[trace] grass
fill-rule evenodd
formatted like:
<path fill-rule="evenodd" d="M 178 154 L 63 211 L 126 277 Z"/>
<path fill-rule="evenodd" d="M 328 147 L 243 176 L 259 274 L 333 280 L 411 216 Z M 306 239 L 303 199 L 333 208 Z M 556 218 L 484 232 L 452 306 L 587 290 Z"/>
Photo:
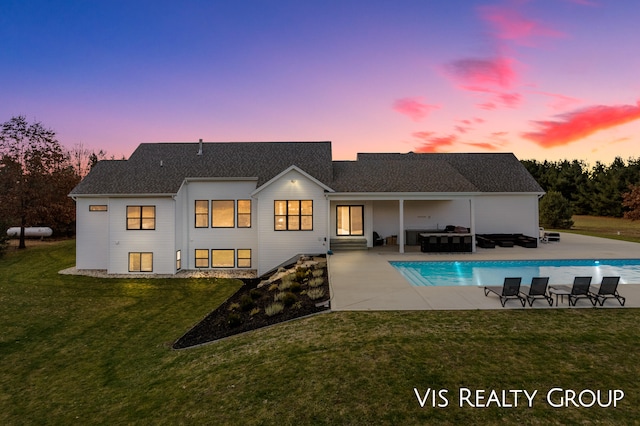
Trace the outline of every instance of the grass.
<path fill-rule="evenodd" d="M 73 265 L 74 243 L 69 241 L 22 251 L 12 250 L 0 263 L 0 424 L 246 424 L 462 424 L 582 424 L 637 424 L 640 417 L 640 332 L 637 326 L 640 309 L 589 309 L 426 312 L 345 312 L 324 314 L 237 336 L 194 349 L 175 351 L 169 349 L 171 343 L 238 288 L 237 280 L 130 279 L 120 280 L 57 275 L 56 271 Z M 533 408 L 459 408 L 456 400 L 459 387 L 492 390 L 526 389 L 539 391 Z M 543 397 L 552 386 L 575 390 L 622 389 L 626 395 L 616 408 L 551 408 Z M 413 390 L 448 389 L 450 404 L 447 408 L 420 407 Z"/>
<path fill-rule="evenodd" d="M 607 217 L 589 216 L 575 215 L 571 218 L 575 221 L 571 230 L 561 230 L 564 232 L 569 232 L 586 235 L 607 238 L 640 243 L 640 221 L 634 221 L 627 219 Z"/>

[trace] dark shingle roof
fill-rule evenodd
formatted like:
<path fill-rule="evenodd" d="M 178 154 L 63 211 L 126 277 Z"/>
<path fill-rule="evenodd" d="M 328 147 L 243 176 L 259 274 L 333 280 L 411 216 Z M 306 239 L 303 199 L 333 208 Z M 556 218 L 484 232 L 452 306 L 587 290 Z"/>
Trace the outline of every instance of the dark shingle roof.
<path fill-rule="evenodd" d="M 185 178 L 257 178 L 258 187 L 289 167 L 295 165 L 323 183 L 330 182 L 332 174 L 331 161 L 331 142 L 233 142 L 231 143 L 203 143 L 202 155 L 198 155 L 199 143 L 163 143 L 141 144 L 127 161 L 101 161 L 81 183 L 72 190 L 71 195 L 88 194 L 173 194 L 177 192 Z"/>
<path fill-rule="evenodd" d="M 258 188 L 293 164 L 337 192 L 432 192 L 436 193 L 465 192 L 526 192 L 543 193 L 542 189 L 515 156 L 509 153 L 418 154 L 376 153 L 358 154 L 357 161 L 331 161 L 331 142 L 234 142 L 230 143 L 203 143 L 203 155 L 198 155 L 199 143 L 161 143 L 141 144 L 128 160 L 108 160 L 99 162 L 84 180 L 72 190 L 71 195 L 144 194 L 176 194 L 185 178 L 256 178 Z"/>
<path fill-rule="evenodd" d="M 342 165 L 337 168 L 360 168 L 378 182 L 389 182 L 384 186 L 386 192 L 404 192 L 411 181 L 410 192 L 529 192 L 540 193 L 544 191 L 517 158 L 512 153 L 431 153 L 425 154 L 409 153 L 405 154 L 393 153 L 362 153 L 357 156 L 357 161 L 348 166 Z M 354 192 L 358 190 L 343 179 L 339 179 L 333 187 L 336 191 Z M 342 170 L 338 174 L 334 165 L 334 177 L 346 176 L 355 172 Z"/>

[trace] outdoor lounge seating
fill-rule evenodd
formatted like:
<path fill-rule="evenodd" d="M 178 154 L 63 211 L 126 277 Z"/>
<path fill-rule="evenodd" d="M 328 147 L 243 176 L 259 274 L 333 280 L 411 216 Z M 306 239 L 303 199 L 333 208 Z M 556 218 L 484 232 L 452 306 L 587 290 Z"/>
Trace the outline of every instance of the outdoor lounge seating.
<path fill-rule="evenodd" d="M 621 306 L 624 306 L 626 299 L 618 293 L 617 288 L 619 283 L 620 277 L 616 276 L 606 276 L 608 277 L 603 277 L 598 292 L 592 294 L 596 301 L 600 303 L 602 307 L 607 299 L 613 298 L 617 299 Z"/>
<path fill-rule="evenodd" d="M 553 305 L 553 299 L 547 292 L 549 277 L 534 277 L 529 287 L 525 286 L 521 287 L 521 294 L 525 297 L 528 302 L 530 307 L 532 306 L 535 300 L 541 299 L 545 299 L 549 303 L 549 307 Z"/>
<path fill-rule="evenodd" d="M 597 300 L 594 294 L 590 292 L 590 286 L 592 277 L 588 276 L 581 277 L 574 277 L 573 287 L 565 286 L 550 286 L 550 295 L 556 295 L 556 306 L 557 302 L 558 296 L 564 297 L 565 295 L 568 296 L 569 306 L 575 306 L 578 300 L 587 297 L 594 307 L 597 301 Z"/>
<path fill-rule="evenodd" d="M 526 300 L 520 293 L 521 277 L 508 277 L 504 279 L 503 286 L 484 286 L 484 293 L 486 297 L 490 292 L 496 294 L 500 299 L 501 304 L 504 307 L 508 299 L 518 299 L 521 303 L 524 308 Z"/>

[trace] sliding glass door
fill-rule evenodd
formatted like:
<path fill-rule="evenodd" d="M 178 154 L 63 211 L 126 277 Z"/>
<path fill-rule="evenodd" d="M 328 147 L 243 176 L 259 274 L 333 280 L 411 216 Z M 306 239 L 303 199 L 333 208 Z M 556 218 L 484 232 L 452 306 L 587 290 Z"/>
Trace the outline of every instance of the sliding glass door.
<path fill-rule="evenodd" d="M 337 221 L 336 219 L 337 228 L 336 232 L 338 236 L 360 236 L 364 235 L 364 206 L 360 205 L 350 205 L 348 206 L 337 206 Z"/>

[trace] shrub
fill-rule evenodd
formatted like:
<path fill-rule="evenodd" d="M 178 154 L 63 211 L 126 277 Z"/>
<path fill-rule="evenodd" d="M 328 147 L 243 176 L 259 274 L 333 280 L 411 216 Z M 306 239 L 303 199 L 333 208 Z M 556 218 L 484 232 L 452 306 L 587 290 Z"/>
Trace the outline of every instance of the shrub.
<path fill-rule="evenodd" d="M 322 277 L 324 274 L 324 270 L 322 269 L 316 269 L 312 271 L 312 276 L 315 278 Z"/>
<path fill-rule="evenodd" d="M 270 317 L 276 315 L 280 313 L 284 310 L 284 305 L 279 302 L 275 302 L 265 307 L 265 314 Z"/>
<path fill-rule="evenodd" d="M 279 285 L 274 283 L 270 285 L 268 291 L 275 291 L 279 289 Z"/>
<path fill-rule="evenodd" d="M 310 272 L 308 268 L 303 267 L 299 267 L 296 269 L 295 276 L 295 281 L 302 283 L 308 276 Z"/>
<path fill-rule="evenodd" d="M 294 279 L 293 275 L 286 275 L 281 278 L 281 283 L 279 289 L 282 291 L 288 290 L 291 286 L 294 281 Z"/>
<path fill-rule="evenodd" d="M 254 300 L 259 300 L 262 295 L 261 291 L 257 289 L 251 289 L 249 295 L 250 293 L 250 297 Z"/>
<path fill-rule="evenodd" d="M 229 311 L 233 311 L 240 308 L 240 305 L 237 303 L 233 303 L 229 305 L 228 309 Z"/>
<path fill-rule="evenodd" d="M 297 301 L 297 297 L 292 292 L 286 291 L 288 292 L 281 292 L 275 295 L 274 300 L 276 302 L 281 302 L 286 306 L 290 306 Z"/>
<path fill-rule="evenodd" d="M 296 309 L 297 310 L 302 308 L 302 302 L 300 301 L 295 302 L 292 306 L 292 309 Z"/>
<path fill-rule="evenodd" d="M 539 205 L 539 216 L 540 225 L 548 228 L 563 229 L 569 229 L 573 224 L 571 207 L 569 202 L 560 192 L 550 191 L 541 198 Z"/>
<path fill-rule="evenodd" d="M 253 308 L 255 307 L 255 303 L 252 297 L 246 294 L 241 297 L 240 302 L 240 307 L 242 311 L 249 311 Z"/>
<path fill-rule="evenodd" d="M 324 283 L 324 278 L 322 277 L 317 277 L 311 279 L 308 284 L 310 288 L 318 287 L 322 286 Z"/>
<path fill-rule="evenodd" d="M 239 314 L 235 313 L 232 313 L 228 315 L 227 320 L 228 325 L 233 328 L 238 326 L 242 323 L 242 319 Z"/>
<path fill-rule="evenodd" d="M 260 313 L 260 309 L 256 307 L 251 310 L 250 315 L 253 316 L 259 313 Z"/>
<path fill-rule="evenodd" d="M 293 282 L 288 290 L 295 293 L 299 293 L 301 290 L 301 284 L 297 282 Z"/>
<path fill-rule="evenodd" d="M 307 296 L 312 300 L 316 300 L 322 298 L 324 295 L 324 289 L 320 288 L 312 288 L 307 291 Z"/>

